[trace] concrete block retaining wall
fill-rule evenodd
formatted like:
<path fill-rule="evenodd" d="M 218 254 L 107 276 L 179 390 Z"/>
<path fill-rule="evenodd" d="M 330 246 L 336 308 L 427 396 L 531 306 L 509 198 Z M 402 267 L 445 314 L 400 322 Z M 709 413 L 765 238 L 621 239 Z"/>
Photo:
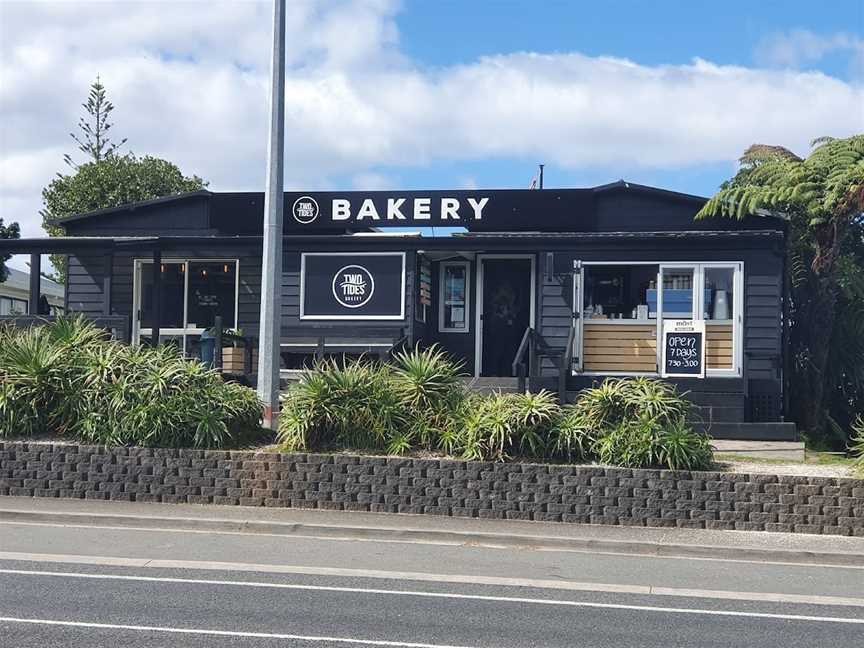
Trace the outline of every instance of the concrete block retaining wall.
<path fill-rule="evenodd" d="M 0 495 L 76 498 L 152 502 L 308 508 L 638 526 L 793 532 L 864 536 L 864 480 L 758 474 L 651 470 L 510 463 L 501 464 L 463 461 L 318 454 L 285 454 L 244 451 L 212 451 L 177 449 L 156 449 L 10 442 L 0 443 Z"/>

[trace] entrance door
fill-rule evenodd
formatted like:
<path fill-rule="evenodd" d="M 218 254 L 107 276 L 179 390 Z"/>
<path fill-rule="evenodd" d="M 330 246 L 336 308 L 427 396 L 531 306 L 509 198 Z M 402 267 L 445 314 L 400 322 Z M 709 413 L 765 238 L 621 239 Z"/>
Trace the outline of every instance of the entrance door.
<path fill-rule="evenodd" d="M 534 313 L 534 257 L 522 256 L 503 257 L 490 255 L 481 257 L 478 276 L 479 318 L 477 349 L 477 374 L 483 376 L 512 376 L 512 363 L 526 329 L 533 325 Z"/>

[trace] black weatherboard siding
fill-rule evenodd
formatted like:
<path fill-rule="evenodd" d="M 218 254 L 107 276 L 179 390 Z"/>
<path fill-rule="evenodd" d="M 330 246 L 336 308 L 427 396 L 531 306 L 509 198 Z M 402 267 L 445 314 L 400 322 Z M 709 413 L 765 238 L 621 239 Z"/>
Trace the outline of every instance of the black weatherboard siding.
<path fill-rule="evenodd" d="M 573 262 L 739 262 L 743 264 L 742 377 L 673 378 L 702 408 L 708 423 L 738 424 L 749 421 L 782 421 L 783 384 L 782 318 L 784 294 L 785 221 L 777 217 L 749 217 L 741 221 L 723 219 L 693 220 L 705 199 L 622 182 L 590 189 L 373 192 L 302 192 L 285 194 L 286 233 L 283 248 L 281 327 L 283 349 L 305 354 L 323 338 L 340 350 L 384 348 L 393 341 L 436 343 L 465 361 L 465 369 L 473 374 L 475 364 L 478 254 L 527 254 L 535 258 L 535 329 L 549 349 L 563 351 L 573 319 Z M 162 248 L 162 260 L 175 258 L 239 260 L 239 325 L 247 335 L 256 335 L 259 322 L 263 195 L 259 193 L 215 193 L 205 191 L 77 216 L 62 223 L 70 237 L 109 237 L 110 248 L 81 250 L 69 255 L 68 310 L 98 317 L 109 301 L 112 314 L 133 318 L 133 259 L 152 259 L 153 249 Z M 301 319 L 301 253 L 341 253 L 348 259 L 363 258 L 360 253 L 405 253 L 404 316 L 392 319 Z M 468 333 L 439 331 L 441 260 L 468 261 L 470 292 Z M 415 228 L 433 224 L 464 225 L 469 232 L 449 237 L 375 235 L 374 228 L 400 225 Z M 430 259 L 431 301 L 423 323 L 418 308 L 418 257 Z M 559 368 L 550 357 L 542 357 L 533 386 L 553 388 Z M 593 376 L 568 376 L 565 387 L 571 396 L 599 379 Z M 110 266 L 110 295 L 104 294 Z"/>

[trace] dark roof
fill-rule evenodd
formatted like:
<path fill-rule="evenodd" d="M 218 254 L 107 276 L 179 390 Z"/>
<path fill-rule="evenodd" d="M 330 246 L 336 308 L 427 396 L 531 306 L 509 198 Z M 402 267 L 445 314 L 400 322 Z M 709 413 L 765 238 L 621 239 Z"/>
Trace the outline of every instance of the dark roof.
<path fill-rule="evenodd" d="M 668 198 L 672 198 L 704 204 L 708 200 L 706 197 L 663 189 L 641 184 L 632 183 L 622 179 L 614 182 L 590 188 L 595 193 L 601 193 L 622 190 L 628 190 L 643 193 L 652 194 Z"/>
<path fill-rule="evenodd" d="M 134 211 L 138 209 L 160 204 L 174 202 L 195 197 L 211 196 L 214 193 L 207 190 L 197 190 L 197 191 L 175 194 L 137 202 L 127 203 L 119 206 L 99 209 L 48 221 L 49 224 L 60 225 L 66 223 L 111 213 L 129 211 Z"/>
<path fill-rule="evenodd" d="M 72 222 L 112 213 L 129 212 L 159 204 L 175 202 L 197 197 L 217 197 L 231 199 L 263 199 L 263 192 L 212 192 L 208 190 L 197 191 L 171 195 L 148 200 L 135 202 L 113 207 L 99 209 L 49 221 L 50 224 L 61 225 Z M 622 180 L 589 188 L 582 189 L 597 194 L 619 191 L 630 191 L 701 204 L 706 202 L 708 198 L 629 182 Z M 542 190 L 516 189 L 506 190 L 516 192 L 555 191 L 551 188 Z M 365 193 L 367 192 L 347 191 L 343 193 Z M 397 189 L 389 193 L 399 193 Z"/>
<path fill-rule="evenodd" d="M 686 231 L 563 232 L 497 232 L 457 233 L 448 237 L 395 236 L 371 233 L 359 235 L 309 234 L 301 237 L 287 236 L 286 242 L 290 248 L 295 248 L 351 241 L 359 246 L 368 245 L 390 247 L 397 245 L 407 249 L 463 249 L 467 246 L 513 246 L 520 241 L 542 239 L 545 245 L 557 246 L 587 241 L 642 240 L 671 240 L 776 239 L 781 240 L 785 234 L 779 230 L 690 230 Z M 89 237 L 54 237 L 14 239 L 0 239 L 0 253 L 47 253 L 66 252 L 73 253 L 87 249 L 109 253 L 114 250 L 166 250 L 191 248 L 200 245 L 204 247 L 240 246 L 261 247 L 263 238 L 259 236 L 187 236 Z"/>

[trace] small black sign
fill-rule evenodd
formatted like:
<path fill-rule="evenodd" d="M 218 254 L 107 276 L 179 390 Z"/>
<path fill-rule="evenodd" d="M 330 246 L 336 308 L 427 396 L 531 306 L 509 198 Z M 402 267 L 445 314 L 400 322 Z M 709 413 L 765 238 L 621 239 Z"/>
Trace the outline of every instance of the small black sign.
<path fill-rule="evenodd" d="M 405 279 L 405 255 L 401 252 L 389 253 L 303 253 L 301 264 L 301 319 L 342 319 L 363 320 L 404 319 Z"/>
<path fill-rule="evenodd" d="M 704 377 L 705 373 L 704 355 L 705 331 L 703 321 L 682 320 L 664 322 L 663 341 L 663 357 L 662 376 L 667 377 Z"/>

